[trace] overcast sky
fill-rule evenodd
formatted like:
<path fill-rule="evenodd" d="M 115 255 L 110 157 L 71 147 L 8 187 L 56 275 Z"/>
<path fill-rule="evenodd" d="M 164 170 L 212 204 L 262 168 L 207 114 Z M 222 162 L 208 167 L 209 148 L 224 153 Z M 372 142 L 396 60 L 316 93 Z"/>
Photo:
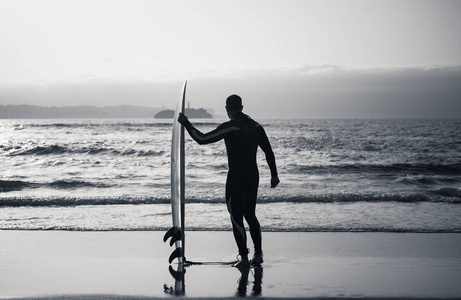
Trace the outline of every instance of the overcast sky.
<path fill-rule="evenodd" d="M 406 1 L 340 0 L 336 1 L 244 0 L 213 1 L 91 0 L 66 1 L 58 0 L 0 0 L 0 104 L 73 105 L 107 105 L 130 104 L 174 108 L 183 81 L 188 79 L 188 99 L 194 107 L 212 108 L 224 116 L 224 99 L 233 92 L 241 95 L 247 112 L 256 117 L 310 117 L 461 117 L 461 1 Z"/>

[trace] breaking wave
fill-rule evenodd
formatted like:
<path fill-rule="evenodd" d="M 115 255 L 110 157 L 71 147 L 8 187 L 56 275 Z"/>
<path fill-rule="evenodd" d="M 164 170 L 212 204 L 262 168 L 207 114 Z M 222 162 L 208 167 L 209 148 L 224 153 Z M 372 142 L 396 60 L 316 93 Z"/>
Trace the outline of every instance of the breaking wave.
<path fill-rule="evenodd" d="M 418 175 L 425 174 L 450 175 L 461 175 L 461 164 L 407 164 L 402 163 L 398 164 L 391 164 L 387 165 L 383 164 L 354 164 L 332 165 L 313 166 L 305 165 L 288 166 L 293 168 L 297 171 L 306 174 L 312 173 L 316 174 L 335 173 L 333 174 L 356 173 L 380 173 L 403 174 L 401 173 L 410 174 L 414 174 Z"/>
<path fill-rule="evenodd" d="M 28 188 L 29 188 L 37 186 L 35 184 L 23 181 L 13 180 L 15 181 L 10 181 L 0 180 L 0 192 L 7 192 L 21 190 Z"/>
<path fill-rule="evenodd" d="M 67 189 L 71 190 L 81 188 L 106 188 L 111 186 L 106 184 L 100 183 L 95 183 L 83 181 L 75 180 L 61 180 L 53 181 L 49 183 L 40 183 L 21 181 L 10 181 L 0 180 L 0 193 L 4 193 L 14 191 L 19 191 L 28 189 L 43 188 L 63 189 Z M 0 204 L 4 198 L 0 198 Z"/>
<path fill-rule="evenodd" d="M 140 157 L 147 156 L 161 156 L 165 154 L 165 151 L 126 149 L 122 150 L 108 147 L 100 147 L 96 146 L 90 147 L 66 147 L 58 145 L 50 145 L 48 146 L 38 146 L 26 149 L 17 148 L 11 149 L 2 149 L 10 152 L 9 156 L 44 156 L 49 155 L 72 154 L 85 154 L 92 155 L 107 154 L 117 156 L 136 156 Z"/>
<path fill-rule="evenodd" d="M 461 204 L 461 189 L 446 188 L 432 192 L 437 196 L 426 195 L 417 193 L 407 194 L 338 194 L 295 196 L 267 197 L 263 196 L 259 197 L 258 203 L 262 204 L 281 203 L 332 203 L 383 202 L 415 203 L 422 202 L 432 202 L 456 204 Z M 0 197 L 0 207 L 21 207 L 26 206 L 39 207 L 56 206 L 61 207 L 72 206 L 95 205 L 143 205 L 150 204 L 154 205 L 163 204 L 171 204 L 170 197 L 131 197 L 127 196 L 107 197 L 49 197 L 43 198 L 21 197 Z M 193 204 L 216 204 L 225 202 L 224 198 L 202 198 L 190 198 L 186 199 L 186 203 Z M 86 183 L 58 182 L 52 183 L 65 188 L 69 184 L 76 186 L 82 184 L 86 186 Z"/>

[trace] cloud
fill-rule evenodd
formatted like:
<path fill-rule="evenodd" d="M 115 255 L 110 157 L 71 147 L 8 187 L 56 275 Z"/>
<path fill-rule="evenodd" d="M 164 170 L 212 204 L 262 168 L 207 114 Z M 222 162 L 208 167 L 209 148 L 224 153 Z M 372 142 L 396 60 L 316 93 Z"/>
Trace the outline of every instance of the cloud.
<path fill-rule="evenodd" d="M 198 80 L 196 84 L 203 101 L 209 101 L 206 105 L 212 105 L 212 98 L 224 98 L 227 94 L 236 93 L 241 94 L 245 106 L 251 114 L 269 118 L 284 117 L 307 118 L 365 118 L 442 117 L 461 117 L 461 66 L 433 66 L 386 68 L 370 68 L 356 69 L 326 65 L 324 66 L 305 66 L 289 69 L 274 69 L 249 71 L 229 79 L 222 78 Z M 190 96 L 195 97 L 195 93 Z"/>
<path fill-rule="evenodd" d="M 219 114 L 224 115 L 224 101 L 227 96 L 234 93 L 241 95 L 244 102 L 245 111 L 257 118 L 394 118 L 461 117 L 461 65 L 396 67 L 392 68 L 349 68 L 341 66 L 327 65 L 316 66 L 306 65 L 294 68 L 251 69 L 231 72 L 214 72 L 191 75 L 188 86 L 187 97 L 193 107 L 213 108 Z M 157 107 L 164 105 L 171 108 L 175 106 L 183 81 L 145 81 L 137 79 L 93 79 L 89 77 L 77 82 L 35 86 L 0 86 L 0 104 L 27 104 L 64 106 L 65 105 L 96 105 L 100 106 L 126 104 Z"/>
<path fill-rule="evenodd" d="M 82 106 L 86 105 L 105 106 L 121 105 L 125 104 L 158 107 L 176 97 L 179 83 L 171 82 L 157 82 L 133 80 L 128 78 L 108 79 L 95 78 L 88 76 L 79 81 L 48 84 L 30 85 L 22 86 L 20 85 L 0 87 L 0 104 L 26 104 L 48 106 Z"/>

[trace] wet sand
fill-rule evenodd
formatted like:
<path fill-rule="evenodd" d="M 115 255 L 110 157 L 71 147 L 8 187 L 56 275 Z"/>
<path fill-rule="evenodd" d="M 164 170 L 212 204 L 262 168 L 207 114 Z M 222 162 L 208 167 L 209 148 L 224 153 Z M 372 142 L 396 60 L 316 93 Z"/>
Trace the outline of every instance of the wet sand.
<path fill-rule="evenodd" d="M 243 272 L 229 266 L 217 265 L 188 266 L 182 283 L 170 276 L 168 260 L 172 248 L 162 241 L 164 232 L 134 232 L 0 231 L 0 298 L 108 299 L 128 299 L 167 298 L 179 295 L 188 298 L 233 298 L 240 296 L 271 298 L 357 298 L 378 299 L 399 298 L 436 299 L 461 298 L 461 234 L 425 233 L 403 233 L 267 232 L 262 233 L 265 261 L 262 268 L 256 268 Z M 187 260 L 206 262 L 235 260 L 236 249 L 231 231 L 216 232 L 186 232 Z M 172 266 L 175 270 L 179 266 L 173 262 Z"/>

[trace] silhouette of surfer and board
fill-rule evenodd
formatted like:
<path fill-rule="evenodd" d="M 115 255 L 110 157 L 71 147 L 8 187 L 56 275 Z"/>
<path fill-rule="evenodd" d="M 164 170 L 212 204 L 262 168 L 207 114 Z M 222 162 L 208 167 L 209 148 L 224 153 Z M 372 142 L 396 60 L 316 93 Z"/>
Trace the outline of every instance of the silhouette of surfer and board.
<path fill-rule="evenodd" d="M 172 226 L 165 234 L 163 240 L 169 243 L 172 248 L 174 244 L 174 249 L 168 259 L 169 264 L 169 271 L 175 280 L 175 285 L 171 287 L 164 285 L 164 292 L 179 295 L 185 293 L 185 268 L 192 265 L 212 265 L 233 266 L 239 260 L 225 262 L 219 261 L 196 262 L 187 260 L 185 256 L 185 137 L 184 128 L 178 121 L 179 114 L 185 112 L 185 101 L 187 80 L 182 87 L 179 99 L 174 113 L 172 134 L 171 151 L 171 198 L 172 220 Z M 242 276 L 238 290 L 242 292 L 243 287 L 248 281 L 248 270 L 240 270 Z M 255 267 L 255 284 L 260 288 L 262 273 L 262 267 Z M 175 270 L 171 264 L 176 260 L 178 264 Z"/>

